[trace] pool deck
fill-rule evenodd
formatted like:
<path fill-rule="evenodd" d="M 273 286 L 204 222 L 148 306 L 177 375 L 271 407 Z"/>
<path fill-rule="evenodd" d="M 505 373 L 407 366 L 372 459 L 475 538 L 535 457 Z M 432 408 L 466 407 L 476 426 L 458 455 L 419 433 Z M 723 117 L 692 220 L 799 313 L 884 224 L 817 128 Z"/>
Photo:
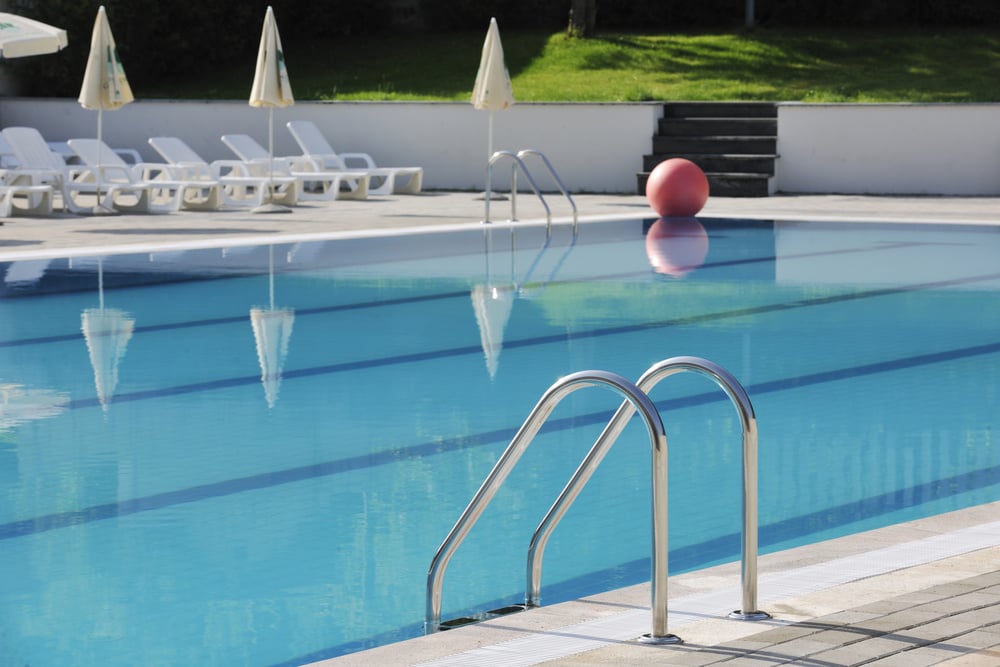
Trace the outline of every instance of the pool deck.
<path fill-rule="evenodd" d="M 98 253 L 164 244 L 180 249 L 218 243 L 219 239 L 239 243 L 272 242 L 282 235 L 294 235 L 298 241 L 314 236 L 384 234 L 438 227 L 481 224 L 485 211 L 484 202 L 469 192 L 430 192 L 415 196 L 373 197 L 365 201 L 306 202 L 283 214 L 255 214 L 244 208 L 205 212 L 185 211 L 170 214 L 93 217 L 59 214 L 49 217 L 18 217 L 5 219 L 0 227 L 0 261 L 19 258 L 65 256 L 66 251 Z M 759 198 L 711 198 L 700 215 L 704 217 L 759 218 L 782 220 L 868 220 L 960 222 L 994 222 L 1000 219 L 1000 198 L 874 197 L 847 195 L 808 195 Z M 586 194 L 573 196 L 581 218 L 654 215 L 643 196 Z M 544 218 L 544 211 L 535 197 L 523 194 L 517 198 L 517 217 L 526 220 Z M 556 222 L 565 221 L 571 212 L 567 202 L 558 196 L 546 196 Z M 509 201 L 491 202 L 493 221 L 506 221 L 510 216 Z"/>
<path fill-rule="evenodd" d="M 431 666 L 598 665 L 705 665 L 721 663 L 731 667 L 774 665 L 948 665 L 952 667 L 1000 665 L 1000 502 L 761 556 L 758 606 L 773 618 L 755 622 L 726 619 L 726 613 L 740 606 L 739 562 L 670 577 L 669 631 L 680 636 L 682 644 L 657 646 L 635 641 L 651 629 L 649 584 L 542 608 L 317 663 L 326 667 L 420 665 Z M 103 217 L 8 218 L 0 228 L 0 261 L 107 253 L 158 247 L 184 248 L 338 236 L 391 235 L 401 231 L 481 224 L 485 204 L 472 193 L 430 192 L 422 195 L 381 197 L 364 201 L 310 202 L 284 214 L 254 214 L 245 210 Z M 711 198 L 700 216 L 791 220 L 917 221 L 978 224 L 1000 221 L 1000 198 L 875 197 L 847 195 L 814 195 L 743 199 Z M 642 196 L 574 195 L 581 217 L 653 216 Z M 520 218 L 536 218 L 543 212 L 534 197 L 518 197 Z M 566 222 L 567 202 L 548 198 L 557 222 Z M 509 218 L 510 202 L 492 202 L 495 220 Z"/>

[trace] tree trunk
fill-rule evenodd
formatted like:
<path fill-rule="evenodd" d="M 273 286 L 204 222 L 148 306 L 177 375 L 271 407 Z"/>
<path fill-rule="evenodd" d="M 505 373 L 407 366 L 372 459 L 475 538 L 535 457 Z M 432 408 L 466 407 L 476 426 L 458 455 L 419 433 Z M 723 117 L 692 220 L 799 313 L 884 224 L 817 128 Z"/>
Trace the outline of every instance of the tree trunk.
<path fill-rule="evenodd" d="M 588 37 L 593 33 L 596 19 L 597 4 L 597 0 L 571 0 L 568 31 L 569 35 L 573 37 Z"/>

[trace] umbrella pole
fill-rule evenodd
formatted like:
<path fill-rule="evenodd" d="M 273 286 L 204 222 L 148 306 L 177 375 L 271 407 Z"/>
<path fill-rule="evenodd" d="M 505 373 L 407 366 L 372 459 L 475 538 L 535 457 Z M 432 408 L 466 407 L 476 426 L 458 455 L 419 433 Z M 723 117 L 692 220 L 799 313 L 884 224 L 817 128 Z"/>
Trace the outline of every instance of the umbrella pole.
<path fill-rule="evenodd" d="M 488 115 L 488 151 L 486 194 L 487 201 L 491 198 L 491 178 L 489 178 L 490 171 L 489 166 L 493 153 L 493 126 L 494 114 L 493 110 L 489 110 Z"/>
<path fill-rule="evenodd" d="M 269 190 L 268 203 L 273 203 L 273 107 L 268 107 L 268 126 L 269 132 L 268 136 L 269 154 Z"/>
<path fill-rule="evenodd" d="M 488 110 L 488 119 L 487 146 L 488 150 L 485 174 L 485 187 L 483 193 L 476 198 L 481 199 L 486 201 L 486 219 L 490 220 L 489 211 L 489 201 L 503 201 L 507 200 L 507 196 L 496 194 L 492 192 L 490 161 L 493 155 L 493 130 L 494 110 Z"/>
<path fill-rule="evenodd" d="M 103 109 L 98 108 L 97 138 L 98 142 L 97 149 L 97 163 L 95 166 L 96 196 L 97 200 L 95 206 L 91 212 L 95 215 L 111 215 L 117 213 L 117 211 L 102 204 L 101 197 L 102 167 L 103 158 L 102 153 L 103 139 L 102 135 L 103 131 Z"/>
<path fill-rule="evenodd" d="M 98 144 L 98 152 L 97 169 L 95 177 L 96 181 L 97 205 L 100 206 L 101 167 L 100 169 L 102 157 L 101 153 L 102 135 L 102 125 L 103 127 L 102 116 L 103 110 L 99 108 L 98 111 L 97 136 Z"/>
<path fill-rule="evenodd" d="M 285 206 L 275 204 L 273 200 L 274 196 L 273 167 L 274 161 L 273 138 L 273 106 L 268 106 L 268 146 L 269 154 L 267 190 L 267 200 L 259 206 L 253 209 L 253 213 L 286 213 L 291 212 L 291 209 Z"/>

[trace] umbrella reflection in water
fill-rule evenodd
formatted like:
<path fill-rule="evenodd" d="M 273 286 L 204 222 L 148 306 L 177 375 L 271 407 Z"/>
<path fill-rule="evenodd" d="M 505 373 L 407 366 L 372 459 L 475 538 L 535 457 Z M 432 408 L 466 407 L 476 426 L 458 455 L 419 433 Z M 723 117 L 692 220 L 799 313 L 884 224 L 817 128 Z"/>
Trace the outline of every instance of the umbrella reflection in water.
<path fill-rule="evenodd" d="M 578 237 L 577 228 L 573 229 L 572 237 L 558 256 L 549 256 L 553 235 L 547 231 L 545 238 L 534 259 L 520 280 L 516 278 L 518 271 L 515 266 L 516 248 L 514 229 L 510 229 L 510 279 L 506 282 L 500 282 L 494 279 L 491 266 L 493 255 L 493 230 L 485 230 L 486 281 L 473 287 L 471 297 L 487 366 L 491 379 L 495 378 L 503 343 L 504 334 L 515 300 L 519 298 L 531 299 L 539 297 L 556 277 L 575 247 Z M 533 276 L 547 257 L 556 259 L 546 278 L 536 281 Z"/>
<path fill-rule="evenodd" d="M 99 308 L 84 309 L 81 316 L 81 326 L 86 342 L 93 371 L 98 398 L 106 413 L 118 383 L 118 368 L 133 333 L 135 321 L 129 313 L 118 309 L 105 307 L 103 287 L 103 260 L 98 259 Z"/>
<path fill-rule="evenodd" d="M 498 367 L 500 353 L 502 349 L 504 330 L 509 319 L 515 297 L 514 287 L 497 287 L 486 284 L 478 284 L 473 287 L 471 297 L 480 334 L 487 367 L 491 379 L 495 378 Z"/>
<path fill-rule="evenodd" d="M 517 293 L 517 287 L 514 277 L 515 272 L 513 246 L 510 257 L 510 281 L 504 282 L 494 279 L 492 266 L 493 250 L 493 230 L 485 230 L 485 282 L 475 285 L 470 294 L 486 362 L 487 367 L 491 380 L 495 379 L 498 368 L 500 354 L 502 350 L 504 333 Z M 511 232 L 511 243 L 513 244 L 513 232 Z"/>
<path fill-rule="evenodd" d="M 269 408 L 273 408 L 277 401 L 284 363 L 287 355 L 289 342 L 294 322 L 294 308 L 274 308 L 274 269 L 273 246 L 269 246 L 269 307 L 251 307 L 250 317 L 256 343 L 256 348 L 261 371 L 261 380 Z"/>

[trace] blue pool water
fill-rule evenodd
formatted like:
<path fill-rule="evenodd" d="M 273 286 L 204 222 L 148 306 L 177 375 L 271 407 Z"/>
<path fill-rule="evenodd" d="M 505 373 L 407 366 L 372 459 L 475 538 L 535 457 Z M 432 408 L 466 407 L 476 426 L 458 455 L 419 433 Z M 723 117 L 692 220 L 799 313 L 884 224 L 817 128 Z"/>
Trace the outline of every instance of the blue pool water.
<path fill-rule="evenodd" d="M 0 665 L 295 665 L 421 634 L 426 571 L 434 552 L 537 399 L 559 376 L 585 369 L 604 369 L 633 379 L 658 360 L 679 355 L 703 356 L 729 369 L 746 387 L 757 411 L 760 434 L 760 544 L 769 551 L 1000 499 L 1000 263 L 1000 227 L 703 220 L 671 223 L 635 220 L 583 224 L 576 239 L 567 227 L 494 227 L 408 236 L 0 264 Z M 576 392 L 561 405 L 448 567 L 443 596 L 445 618 L 524 599 L 524 555 L 533 529 L 620 400 L 614 393 L 598 389 Z M 737 416 L 725 395 L 702 377 L 673 376 L 652 390 L 669 435 L 671 573 L 739 558 L 740 443 Z M 554 535 L 546 552 L 542 596 L 546 604 L 649 579 L 649 443 L 640 421 L 633 420 Z"/>

